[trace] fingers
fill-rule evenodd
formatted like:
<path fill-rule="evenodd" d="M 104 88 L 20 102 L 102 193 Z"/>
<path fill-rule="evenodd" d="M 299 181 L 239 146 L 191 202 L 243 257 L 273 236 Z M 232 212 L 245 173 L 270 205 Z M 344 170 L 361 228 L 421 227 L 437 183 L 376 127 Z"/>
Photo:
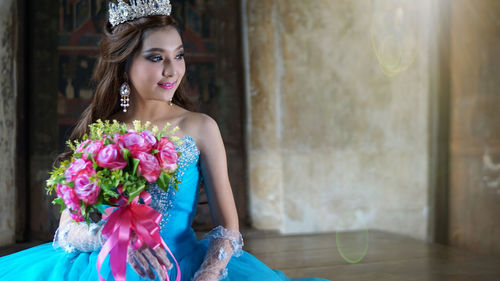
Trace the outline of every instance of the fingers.
<path fill-rule="evenodd" d="M 142 250 L 143 255 L 149 260 L 149 264 L 153 267 L 154 271 L 157 273 L 161 280 L 165 280 L 166 278 L 166 273 L 160 264 L 159 261 L 152 250 L 150 248 L 146 248 L 143 252 Z"/>
<path fill-rule="evenodd" d="M 127 254 L 127 261 L 137 273 L 138 274 L 142 277 L 146 277 L 145 272 L 142 266 L 140 265 L 139 264 L 132 250 L 129 250 Z"/>
<path fill-rule="evenodd" d="M 157 248 L 153 250 L 155 255 L 159 260 L 161 263 L 165 265 L 168 270 L 172 269 L 173 266 L 169 259 L 168 259 L 167 255 L 165 251 L 162 247 L 157 247 Z"/>
<path fill-rule="evenodd" d="M 156 279 L 155 278 L 155 271 L 161 280 L 165 280 L 167 276 L 167 272 L 163 269 L 162 263 L 167 269 L 171 269 L 173 266 L 167 256 L 165 251 L 160 247 L 158 247 L 154 250 L 147 247 L 142 247 L 141 249 L 135 250 L 129 248 L 127 255 L 127 261 L 131 266 L 140 276 L 144 278 L 146 277 L 152 280 Z"/>
<path fill-rule="evenodd" d="M 151 264 L 150 259 L 145 256 L 144 253 L 146 249 L 144 248 L 140 249 L 131 251 L 133 252 L 134 259 L 135 258 L 143 269 L 144 269 L 145 273 L 149 279 L 153 280 L 155 279 L 155 275 L 153 271 L 151 269 L 149 265 Z"/>

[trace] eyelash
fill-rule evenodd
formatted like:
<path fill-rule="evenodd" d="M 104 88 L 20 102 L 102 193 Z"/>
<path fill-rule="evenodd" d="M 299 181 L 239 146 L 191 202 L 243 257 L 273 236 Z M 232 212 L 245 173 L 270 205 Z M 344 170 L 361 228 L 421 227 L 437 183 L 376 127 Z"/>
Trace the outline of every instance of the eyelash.
<path fill-rule="evenodd" d="M 148 61 L 149 59 L 150 61 L 155 63 L 160 61 L 163 60 L 162 56 L 158 55 L 154 55 L 147 57 Z M 176 56 L 176 59 L 181 60 L 183 59 L 185 54 L 184 53 L 184 52 L 181 53 Z"/>

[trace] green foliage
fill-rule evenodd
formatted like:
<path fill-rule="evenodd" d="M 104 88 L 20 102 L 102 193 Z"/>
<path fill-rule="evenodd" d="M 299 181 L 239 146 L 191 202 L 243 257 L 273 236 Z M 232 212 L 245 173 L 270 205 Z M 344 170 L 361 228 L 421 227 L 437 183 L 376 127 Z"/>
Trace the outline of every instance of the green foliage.
<path fill-rule="evenodd" d="M 66 145 L 73 151 L 77 150 L 76 149 L 75 145 L 69 140 L 67 142 L 66 140 Z"/>
<path fill-rule="evenodd" d="M 58 183 L 61 184 L 65 184 L 66 182 L 64 175 L 65 170 L 69 167 L 70 163 L 70 161 L 66 160 L 62 161 L 58 167 L 54 167 L 52 171 L 48 173 L 50 174 L 50 178 L 46 181 L 47 190 L 46 188 L 47 194 L 51 195 L 53 191 L 55 191 Z"/>
<path fill-rule="evenodd" d="M 66 208 L 66 206 L 62 198 L 59 197 L 55 198 L 52 202 L 52 204 L 56 204 L 60 205 L 60 212 L 64 211 Z"/>
<path fill-rule="evenodd" d="M 103 121 L 99 119 L 97 121 L 89 125 L 90 137 L 90 139 L 95 140 L 100 140 L 105 136 L 113 137 L 115 133 L 120 133 L 122 130 L 122 124 L 120 124 L 116 119 L 111 122 L 108 120 Z M 125 129 L 126 131 L 126 126 Z"/>
<path fill-rule="evenodd" d="M 103 145 L 115 144 L 115 142 L 111 139 L 108 137 L 104 139 Z"/>
<path fill-rule="evenodd" d="M 143 184 L 133 189 L 128 191 L 128 201 L 129 203 L 133 201 L 144 189 L 145 191 L 146 186 L 147 185 Z"/>
<path fill-rule="evenodd" d="M 111 171 L 107 169 L 103 169 L 98 171 L 96 175 L 96 179 L 98 184 L 101 188 L 103 197 L 102 198 L 105 203 L 110 203 L 110 199 L 120 197 L 117 191 L 117 187 L 119 186 L 122 181 L 123 171 L 119 170 Z"/>
<path fill-rule="evenodd" d="M 127 133 L 127 128 L 125 124 L 122 124 L 120 128 L 120 134 L 123 135 Z"/>

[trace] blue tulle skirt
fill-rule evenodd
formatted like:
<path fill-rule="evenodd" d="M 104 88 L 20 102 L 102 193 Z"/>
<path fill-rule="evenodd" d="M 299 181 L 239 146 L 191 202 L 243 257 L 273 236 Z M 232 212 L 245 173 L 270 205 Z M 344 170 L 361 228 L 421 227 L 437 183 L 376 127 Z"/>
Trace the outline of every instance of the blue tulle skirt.
<path fill-rule="evenodd" d="M 0 258 L 0 280 L 5 281 L 9 280 L 38 281 L 56 281 L 63 280 L 80 281 L 99 280 L 96 265 L 99 252 L 79 253 L 68 253 L 60 249 L 55 249 L 51 243 L 47 243 Z M 290 279 L 280 271 L 271 269 L 249 253 L 244 251 L 240 257 L 232 257 L 227 267 L 228 274 L 224 281 L 232 280 L 237 281 L 280 281 L 284 280 L 317 281 L 326 279 L 310 278 Z M 182 281 L 190 281 L 202 263 L 207 249 L 206 241 L 200 241 L 197 247 L 192 248 L 186 253 L 177 252 L 175 255 L 181 270 Z M 106 260 L 101 269 L 101 275 L 107 280 L 114 280 L 109 267 L 109 261 Z M 127 265 L 127 280 L 149 280 L 140 277 L 131 267 Z M 170 279 L 175 281 L 176 271 L 175 267 L 169 271 Z"/>

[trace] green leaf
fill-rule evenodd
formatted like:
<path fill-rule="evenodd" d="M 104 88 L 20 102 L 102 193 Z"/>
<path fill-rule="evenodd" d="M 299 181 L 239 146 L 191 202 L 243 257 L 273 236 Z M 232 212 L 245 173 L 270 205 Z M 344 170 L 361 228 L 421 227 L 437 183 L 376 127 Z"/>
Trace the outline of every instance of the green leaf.
<path fill-rule="evenodd" d="M 52 204 L 56 205 L 56 204 L 60 206 L 60 212 L 64 211 L 66 208 L 66 206 L 62 198 L 58 197 L 56 198 L 52 201 Z"/>
<path fill-rule="evenodd" d="M 135 158 L 133 158 L 132 174 L 134 177 L 136 174 L 137 169 L 139 162 L 140 164 L 140 160 Z"/>
<path fill-rule="evenodd" d="M 76 149 L 73 143 L 69 140 L 67 142 L 66 140 L 66 145 L 73 151 L 77 150 Z"/>
<path fill-rule="evenodd" d="M 104 197 L 109 199 L 111 197 L 116 198 L 118 197 L 118 193 L 116 191 L 116 186 L 114 186 L 112 181 L 109 178 L 109 172 L 108 170 L 104 170 L 99 172 L 98 172 L 100 179 L 99 184 L 101 187 L 102 192 L 103 190 L 103 195 Z"/>
<path fill-rule="evenodd" d="M 165 191 L 165 193 L 168 189 L 168 188 L 171 178 L 169 175 L 163 172 L 162 172 L 159 177 L 157 181 L 157 183 L 161 189 Z"/>
<path fill-rule="evenodd" d="M 92 165 L 94 170 L 97 170 L 98 169 L 98 165 L 97 162 L 92 158 L 94 157 L 91 157 L 92 161 Z"/>
<path fill-rule="evenodd" d="M 132 202 L 145 188 L 146 187 L 144 184 L 142 185 L 138 188 L 135 190 L 129 193 L 129 196 L 128 203 Z"/>
<path fill-rule="evenodd" d="M 84 217 L 86 217 L 87 213 L 86 206 L 84 202 L 82 200 L 81 202 L 81 212 Z"/>
<path fill-rule="evenodd" d="M 178 188 L 178 184 L 179 184 L 182 182 L 176 178 L 174 178 L 174 189 L 176 190 L 180 190 Z"/>
<path fill-rule="evenodd" d="M 121 149 L 124 160 L 128 162 L 130 157 L 130 151 L 128 149 L 124 148 Z"/>
<path fill-rule="evenodd" d="M 115 142 L 111 139 L 107 137 L 104 139 L 103 145 L 115 144 Z"/>
<path fill-rule="evenodd" d="M 165 174 L 162 172 L 158 178 L 156 182 L 161 189 L 165 191 L 166 191 L 166 184 L 164 176 Z"/>
<path fill-rule="evenodd" d="M 52 202 L 52 204 L 58 204 L 62 206 L 63 206 L 65 205 L 63 199 L 59 197 L 55 198 Z"/>
<path fill-rule="evenodd" d="M 109 190 L 104 190 L 102 191 L 106 194 L 104 195 L 109 195 L 110 197 L 117 198 L 119 197 L 119 194 L 116 192 L 112 190 L 107 189 Z"/>

